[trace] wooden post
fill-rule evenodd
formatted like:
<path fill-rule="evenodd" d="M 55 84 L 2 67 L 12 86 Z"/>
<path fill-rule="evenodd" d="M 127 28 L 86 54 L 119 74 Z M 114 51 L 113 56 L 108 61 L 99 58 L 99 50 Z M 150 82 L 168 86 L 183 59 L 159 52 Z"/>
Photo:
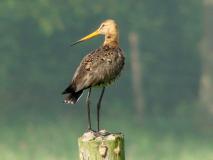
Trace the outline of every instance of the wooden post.
<path fill-rule="evenodd" d="M 139 38 L 136 32 L 130 32 L 129 36 L 130 50 L 131 53 L 130 56 L 132 72 L 132 83 L 133 89 L 134 99 L 136 110 L 136 117 L 139 121 L 140 120 L 143 118 L 144 104 L 144 98 L 142 90 L 142 68 L 140 59 L 139 44 Z"/>
<path fill-rule="evenodd" d="M 79 150 L 79 154 L 80 160 L 125 160 L 124 145 L 124 138 L 123 134 L 119 133 L 109 133 L 104 130 L 101 130 L 100 133 L 97 133 L 92 131 L 84 133 L 78 140 Z"/>
<path fill-rule="evenodd" d="M 212 106 L 213 100 L 213 63 L 212 65 L 213 57 L 213 53 L 212 55 L 213 47 L 213 29 L 212 31 L 213 23 L 212 19 L 213 9 L 213 0 L 204 0 L 204 18 L 203 22 L 204 22 L 203 26 L 204 29 L 203 34 L 204 32 L 203 39 L 201 45 L 201 50 L 202 66 L 200 90 L 199 96 L 200 94 L 200 99 L 201 105 L 205 106 L 210 113 L 213 114 L 213 110 Z"/>

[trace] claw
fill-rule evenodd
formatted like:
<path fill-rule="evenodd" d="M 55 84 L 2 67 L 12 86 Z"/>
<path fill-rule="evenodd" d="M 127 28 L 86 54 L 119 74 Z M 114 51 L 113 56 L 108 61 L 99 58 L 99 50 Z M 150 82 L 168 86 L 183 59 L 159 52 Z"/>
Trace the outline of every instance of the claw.
<path fill-rule="evenodd" d="M 64 100 L 64 103 L 67 104 L 75 104 L 70 100 Z"/>

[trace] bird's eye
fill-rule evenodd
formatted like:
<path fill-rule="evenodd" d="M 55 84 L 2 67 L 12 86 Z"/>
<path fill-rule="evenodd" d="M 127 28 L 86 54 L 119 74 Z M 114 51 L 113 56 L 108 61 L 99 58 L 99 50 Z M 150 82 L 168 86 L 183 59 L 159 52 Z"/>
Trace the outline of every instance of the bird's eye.
<path fill-rule="evenodd" d="M 105 25 L 106 24 L 102 24 L 101 28 L 103 28 Z"/>

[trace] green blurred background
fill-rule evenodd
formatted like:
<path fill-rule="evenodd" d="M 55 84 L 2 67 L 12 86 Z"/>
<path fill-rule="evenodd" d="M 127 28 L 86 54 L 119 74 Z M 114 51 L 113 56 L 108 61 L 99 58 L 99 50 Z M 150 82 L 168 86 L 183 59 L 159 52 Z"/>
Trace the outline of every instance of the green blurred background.
<path fill-rule="evenodd" d="M 106 1 L 90 0 L 36 0 L 32 1 L 22 0 L 0 0 L 0 7 L 0 136 L 0 160 L 76 160 L 78 156 L 77 138 L 84 132 L 87 126 L 85 99 L 85 93 L 78 105 L 66 105 L 62 103 L 63 99 L 61 92 L 65 89 L 82 57 L 90 51 L 101 45 L 102 37 L 83 43 L 71 48 L 70 44 L 85 35 L 96 29 L 103 20 L 110 18 L 116 19 L 120 27 L 120 44 L 125 52 L 126 60 L 125 68 L 119 80 L 107 89 L 103 102 L 101 113 L 101 127 L 113 132 L 120 131 L 125 134 L 126 160 L 213 160 L 213 154 L 213 43 L 213 0 L 111 0 Z M 96 127 L 95 106 L 100 89 L 96 88 L 93 92 L 92 114 L 93 118 L 93 127 Z"/>

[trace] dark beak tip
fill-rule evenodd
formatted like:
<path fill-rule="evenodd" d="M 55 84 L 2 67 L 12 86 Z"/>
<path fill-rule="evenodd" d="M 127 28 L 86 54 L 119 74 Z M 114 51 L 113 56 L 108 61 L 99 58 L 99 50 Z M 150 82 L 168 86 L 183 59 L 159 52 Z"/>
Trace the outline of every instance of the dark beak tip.
<path fill-rule="evenodd" d="M 70 47 L 71 47 L 81 42 L 82 41 L 77 41 L 71 44 L 70 43 Z"/>

